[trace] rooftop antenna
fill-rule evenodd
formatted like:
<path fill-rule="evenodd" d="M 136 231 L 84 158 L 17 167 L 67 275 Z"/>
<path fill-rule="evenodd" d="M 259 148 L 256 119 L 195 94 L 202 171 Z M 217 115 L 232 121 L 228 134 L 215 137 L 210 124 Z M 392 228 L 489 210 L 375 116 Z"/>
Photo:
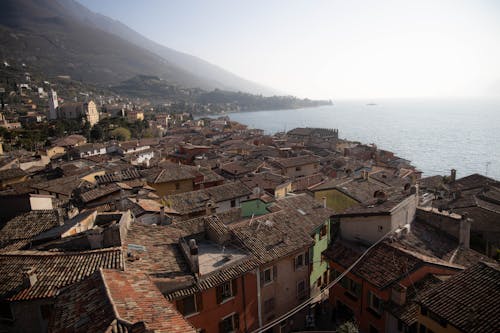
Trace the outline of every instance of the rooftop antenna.
<path fill-rule="evenodd" d="M 254 218 L 254 214 L 253 212 L 251 218 L 249 222 L 249 226 L 251 226 Z"/>

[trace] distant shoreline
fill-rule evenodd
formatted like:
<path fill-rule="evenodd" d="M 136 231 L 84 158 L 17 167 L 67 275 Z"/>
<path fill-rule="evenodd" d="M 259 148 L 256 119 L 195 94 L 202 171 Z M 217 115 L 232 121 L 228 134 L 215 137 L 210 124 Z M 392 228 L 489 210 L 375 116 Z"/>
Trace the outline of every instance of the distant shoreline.
<path fill-rule="evenodd" d="M 211 118 L 224 116 L 232 114 L 248 113 L 253 112 L 263 112 L 284 111 L 292 111 L 304 109 L 315 109 L 333 106 L 335 106 L 334 102 L 333 104 L 329 104 L 314 106 L 301 107 L 293 108 L 278 109 L 256 110 L 246 110 L 228 111 L 223 113 L 207 114 L 199 114 L 193 115 L 194 119 L 200 119 L 206 117 L 207 117 Z"/>

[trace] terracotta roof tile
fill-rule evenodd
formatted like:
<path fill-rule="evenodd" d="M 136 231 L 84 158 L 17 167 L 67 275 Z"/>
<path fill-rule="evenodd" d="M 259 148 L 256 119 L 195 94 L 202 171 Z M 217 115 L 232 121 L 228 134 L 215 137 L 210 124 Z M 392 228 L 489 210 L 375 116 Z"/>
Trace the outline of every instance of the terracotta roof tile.
<path fill-rule="evenodd" d="M 448 325 L 452 325 L 464 332 L 479 333 L 497 332 L 500 327 L 500 267 L 496 264 L 479 263 L 455 275 L 432 290 L 424 295 L 419 303 L 433 313 L 446 320 Z"/>
<path fill-rule="evenodd" d="M 123 269 L 123 262 L 120 248 L 109 248 L 107 249 L 97 250 L 74 253 L 65 253 L 34 251 L 19 251 L 0 254 L 0 294 L 2 298 L 6 298 L 13 301 L 35 299 L 53 297 L 57 295 L 60 289 L 73 283 L 77 282 L 90 275 L 100 268 L 108 268 Z M 22 277 L 21 272 L 28 267 L 33 268 L 37 278 L 36 282 L 33 286 L 26 288 L 22 287 Z"/>

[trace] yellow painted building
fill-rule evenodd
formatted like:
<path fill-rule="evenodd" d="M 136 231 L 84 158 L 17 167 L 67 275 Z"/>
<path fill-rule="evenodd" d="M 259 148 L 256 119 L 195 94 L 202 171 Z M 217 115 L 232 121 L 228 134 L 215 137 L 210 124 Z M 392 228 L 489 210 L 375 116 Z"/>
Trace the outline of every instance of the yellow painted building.
<path fill-rule="evenodd" d="M 332 209 L 336 212 L 342 212 L 349 208 L 358 204 L 358 202 L 352 198 L 338 190 L 334 188 L 334 189 L 319 190 L 314 192 L 314 198 L 319 201 L 321 201 L 326 197 L 326 206 L 331 209 Z"/>
<path fill-rule="evenodd" d="M 156 194 L 160 197 L 162 197 L 173 194 L 188 192 L 194 190 L 193 179 L 186 179 L 184 180 L 178 180 L 169 182 L 159 183 L 152 183 L 148 182 L 148 185 L 156 190 Z"/>

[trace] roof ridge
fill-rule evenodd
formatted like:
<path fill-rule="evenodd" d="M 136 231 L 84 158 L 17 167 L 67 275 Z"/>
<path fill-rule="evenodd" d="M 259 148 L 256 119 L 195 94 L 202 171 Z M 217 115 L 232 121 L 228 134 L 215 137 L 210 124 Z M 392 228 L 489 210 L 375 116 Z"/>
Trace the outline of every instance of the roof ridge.
<path fill-rule="evenodd" d="M 19 257 L 26 256 L 24 257 L 37 256 L 50 256 L 54 257 L 61 256 L 59 257 L 68 256 L 75 256 L 82 255 L 82 256 L 105 252 L 114 252 L 121 251 L 121 245 L 116 247 L 112 247 L 92 250 L 84 251 L 72 252 L 74 251 L 68 252 L 57 252 L 47 251 L 25 250 L 15 250 L 13 251 L 0 253 L 0 257 L 3 256 L 10 256 L 14 257 L 15 256 Z"/>
<path fill-rule="evenodd" d="M 465 267 L 461 265 L 455 264 L 444 260 L 434 256 L 430 256 L 419 252 L 407 249 L 395 243 L 387 244 L 389 243 L 383 243 L 394 248 L 406 254 L 415 258 L 416 259 L 426 263 L 437 264 L 438 264 L 451 267 L 456 268 L 464 269 Z"/>
<path fill-rule="evenodd" d="M 121 318 L 111 295 L 111 292 L 106 282 L 106 280 L 104 276 L 103 268 L 99 268 L 99 275 L 103 283 L 104 288 L 106 295 L 106 297 L 110 304 L 113 310 L 114 316 L 115 314 L 115 319 L 122 321 L 130 325 L 133 325 L 134 323 L 128 321 Z"/>

